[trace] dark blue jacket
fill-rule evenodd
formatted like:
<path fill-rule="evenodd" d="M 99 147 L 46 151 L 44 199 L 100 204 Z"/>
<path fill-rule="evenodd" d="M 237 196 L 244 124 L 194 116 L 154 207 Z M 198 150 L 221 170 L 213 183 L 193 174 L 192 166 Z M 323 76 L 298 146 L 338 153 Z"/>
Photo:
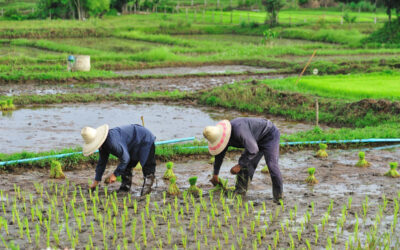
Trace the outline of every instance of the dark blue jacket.
<path fill-rule="evenodd" d="M 107 138 L 99 150 L 99 160 L 96 169 L 95 181 L 100 181 L 105 170 L 108 161 L 109 153 L 119 158 L 120 162 L 114 173 L 117 177 L 123 173 L 130 162 L 140 162 L 143 167 L 147 160 L 151 147 L 155 141 L 155 137 L 148 129 L 136 124 L 132 124 L 130 125 L 113 128 L 109 130 Z"/>

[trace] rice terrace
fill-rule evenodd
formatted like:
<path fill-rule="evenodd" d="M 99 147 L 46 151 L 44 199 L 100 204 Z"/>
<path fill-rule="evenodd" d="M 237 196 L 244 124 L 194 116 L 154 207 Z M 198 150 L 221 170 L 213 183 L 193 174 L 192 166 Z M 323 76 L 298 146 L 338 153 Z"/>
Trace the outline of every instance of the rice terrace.
<path fill-rule="evenodd" d="M 0 249 L 338 249 L 400 249 L 400 177 L 398 166 L 400 155 L 400 2 L 396 0 L 0 0 L 0 163 Z"/>

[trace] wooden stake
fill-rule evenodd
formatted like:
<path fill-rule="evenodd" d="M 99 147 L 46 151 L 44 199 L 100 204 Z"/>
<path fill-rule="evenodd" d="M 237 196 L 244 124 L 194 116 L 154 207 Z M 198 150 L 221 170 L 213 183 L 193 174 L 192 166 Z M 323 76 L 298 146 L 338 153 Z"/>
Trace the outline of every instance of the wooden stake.
<path fill-rule="evenodd" d="M 319 106 L 318 99 L 316 99 L 316 104 L 315 102 L 316 108 L 316 126 L 319 126 Z"/>
<path fill-rule="evenodd" d="M 144 123 L 144 118 L 145 117 L 141 116 L 142 126 L 144 127 L 145 126 Z"/>
<path fill-rule="evenodd" d="M 317 51 L 318 50 L 314 50 L 313 54 L 312 55 L 306 65 L 303 69 L 296 81 L 295 85 L 297 85 L 302 76 L 307 68 L 311 62 Z"/>

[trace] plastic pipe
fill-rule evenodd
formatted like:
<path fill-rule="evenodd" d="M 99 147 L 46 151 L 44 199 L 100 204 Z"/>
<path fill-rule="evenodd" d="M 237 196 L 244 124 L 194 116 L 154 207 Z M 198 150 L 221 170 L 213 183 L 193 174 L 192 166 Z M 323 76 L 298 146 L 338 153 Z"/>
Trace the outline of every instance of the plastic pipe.
<path fill-rule="evenodd" d="M 60 158 L 69 157 L 67 156 L 82 154 L 82 152 L 72 152 L 70 153 L 61 154 L 55 155 L 51 155 L 38 157 L 25 159 L 14 160 L 8 161 L 4 161 L 0 162 L 0 166 L 3 166 L 9 164 L 13 164 L 29 162 L 37 161 L 46 159 L 55 158 Z M 196 138 L 194 137 L 188 137 L 186 138 L 174 139 L 170 140 L 155 142 L 155 145 L 171 144 L 174 143 L 188 141 L 192 141 Z M 99 152 L 98 151 L 98 150 L 94 152 L 95 153 Z"/>

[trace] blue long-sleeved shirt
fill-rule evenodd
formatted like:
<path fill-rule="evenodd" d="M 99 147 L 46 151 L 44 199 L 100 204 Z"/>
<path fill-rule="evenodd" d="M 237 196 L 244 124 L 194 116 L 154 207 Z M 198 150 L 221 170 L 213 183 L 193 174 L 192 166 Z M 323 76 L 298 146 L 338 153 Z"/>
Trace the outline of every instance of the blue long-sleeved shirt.
<path fill-rule="evenodd" d="M 265 137 L 273 126 L 274 126 L 272 122 L 268 120 L 259 118 L 252 118 L 240 117 L 234 119 L 230 121 L 232 127 L 230 140 L 224 150 L 219 154 L 215 156 L 214 167 L 214 174 L 218 175 L 224 158 L 227 150 L 230 145 L 237 148 L 244 148 L 245 150 L 242 154 L 239 160 L 239 164 L 242 166 L 247 166 L 251 160 L 255 158 L 259 151 L 258 143 Z"/>
<path fill-rule="evenodd" d="M 135 124 L 125 126 L 112 128 L 108 132 L 107 138 L 99 150 L 99 160 L 96 169 L 96 173 L 95 180 L 100 182 L 110 155 L 111 154 L 119 158 L 120 162 L 115 171 L 114 170 L 114 175 L 118 177 L 123 173 L 127 166 L 132 161 L 140 162 L 143 167 L 147 160 L 151 147 L 155 141 L 155 136 L 147 129 L 142 126 Z"/>

